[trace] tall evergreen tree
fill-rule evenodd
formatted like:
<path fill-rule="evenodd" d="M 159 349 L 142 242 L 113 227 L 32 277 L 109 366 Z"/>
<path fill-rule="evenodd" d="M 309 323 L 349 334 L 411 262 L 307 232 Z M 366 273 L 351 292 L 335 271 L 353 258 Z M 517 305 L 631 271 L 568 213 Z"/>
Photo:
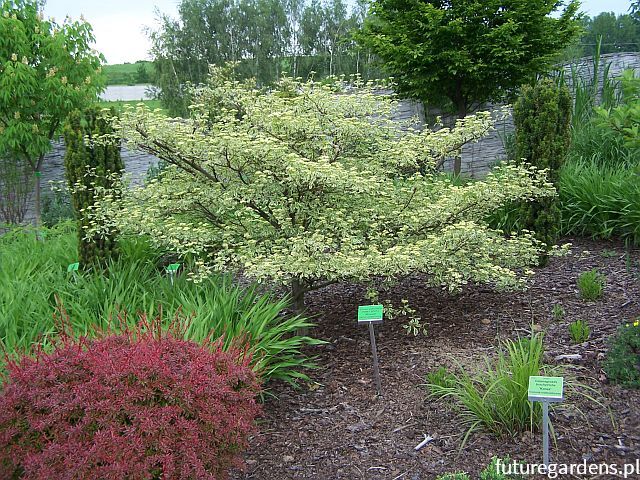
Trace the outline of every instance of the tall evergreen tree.
<path fill-rule="evenodd" d="M 95 106 L 83 112 L 75 111 L 70 114 L 63 131 L 66 148 L 65 157 L 65 174 L 72 193 L 72 203 L 78 219 L 79 251 L 78 258 L 84 269 L 94 266 L 105 266 L 109 260 L 117 254 L 117 248 L 115 234 L 105 235 L 91 235 L 87 238 L 88 218 L 91 210 L 99 197 L 101 189 L 111 190 L 116 183 L 124 168 L 120 153 L 119 141 L 111 136 L 113 132 L 109 119 Z M 116 115 L 112 108 L 111 116 Z"/>
<path fill-rule="evenodd" d="M 571 126 L 572 98 L 566 85 L 558 86 L 554 80 L 544 79 L 531 86 L 524 86 L 514 106 L 516 158 L 521 159 L 538 168 L 548 170 L 548 179 L 557 189 L 560 169 L 569 149 L 571 138 Z M 524 228 L 535 232 L 536 238 L 550 247 L 555 244 L 559 223 L 559 212 L 556 197 L 545 197 L 522 205 L 522 223 Z M 541 265 L 547 262 L 547 256 L 543 254 L 540 259 Z"/>

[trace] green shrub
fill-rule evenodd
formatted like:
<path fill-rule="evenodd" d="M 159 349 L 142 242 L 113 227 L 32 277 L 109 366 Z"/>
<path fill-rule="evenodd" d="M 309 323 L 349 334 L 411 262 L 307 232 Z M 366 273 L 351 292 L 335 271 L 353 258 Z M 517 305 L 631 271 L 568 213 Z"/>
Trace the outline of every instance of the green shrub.
<path fill-rule="evenodd" d="M 119 140 L 111 137 L 114 133 L 113 128 L 107 116 L 99 108 L 94 106 L 83 112 L 75 111 L 70 114 L 64 127 L 65 155 L 65 173 L 72 195 L 72 203 L 78 219 L 78 257 L 81 267 L 86 268 L 97 266 L 104 268 L 117 252 L 116 232 L 111 230 L 106 234 L 87 236 L 87 227 L 96 223 L 90 219 L 89 214 L 101 195 L 101 189 L 111 190 L 118 181 L 124 169 L 124 164 L 121 158 Z M 109 115 L 114 116 L 115 112 L 112 108 Z"/>
<path fill-rule="evenodd" d="M 504 341 L 495 361 L 485 359 L 486 369 L 472 376 L 463 371 L 454 375 L 456 381 L 451 386 L 432 383 L 426 385 L 432 396 L 442 398 L 452 397 L 461 407 L 463 420 L 468 429 L 463 441 L 463 446 L 471 432 L 479 428 L 483 428 L 496 435 L 512 435 L 518 432 L 535 429 L 541 425 L 541 408 L 539 404 L 528 401 L 528 382 L 530 376 L 553 371 L 543 364 L 543 333 L 535 333 L 529 338 L 523 338 L 513 341 Z"/>
<path fill-rule="evenodd" d="M 67 265 L 76 261 L 77 241 L 75 223 L 67 222 L 47 231 L 46 242 L 37 241 L 33 232 L 27 229 L 17 229 L 0 237 L 0 339 L 8 352 L 25 349 L 35 342 L 41 342 L 46 349 L 58 331 L 52 316 L 56 309 L 57 297 L 69 314 L 74 332 L 81 336 L 97 328 L 107 329 L 109 318 L 115 318 L 123 310 L 131 313 L 144 312 L 152 319 L 162 309 L 165 318 L 171 318 L 178 312 L 195 317 L 185 334 L 187 339 L 202 342 L 209 336 L 216 338 L 225 335 L 225 347 L 239 338 L 246 338 L 254 355 L 253 366 L 265 379 L 274 378 L 293 381 L 300 376 L 299 370 L 310 364 L 309 360 L 299 355 L 301 348 L 317 341 L 294 335 L 297 329 L 311 325 L 303 318 L 283 314 L 290 304 L 287 300 L 279 300 L 267 293 L 260 293 L 256 285 L 240 288 L 227 276 L 213 276 L 198 284 L 187 280 L 185 275 L 178 276 L 173 287 L 159 265 L 161 253 L 155 251 L 142 239 L 120 242 L 120 258 L 109 262 L 106 275 L 99 270 L 83 272 L 73 277 L 67 273 Z"/>
<path fill-rule="evenodd" d="M 555 321 L 560 321 L 564 318 L 565 314 L 565 310 L 563 306 L 559 304 L 555 304 L 553 307 L 552 311 L 552 315 Z"/>
<path fill-rule="evenodd" d="M 633 322 L 621 326 L 611 342 L 609 350 L 604 366 L 605 372 L 610 381 L 627 387 L 640 388 L 640 317 Z"/>
<path fill-rule="evenodd" d="M 548 170 L 548 180 L 557 187 L 560 168 L 568 152 L 571 138 L 571 120 L 572 102 L 570 94 L 566 86 L 551 79 L 542 79 L 533 86 L 524 85 L 514 107 L 515 141 L 515 153 L 517 162 L 522 159 L 539 168 Z M 520 205 L 523 228 L 534 231 L 537 238 L 551 247 L 555 243 L 559 226 L 559 212 L 556 199 L 551 197 Z M 546 263 L 546 256 L 542 256 L 541 263 Z"/>
<path fill-rule="evenodd" d="M 571 338 L 574 343 L 579 344 L 586 342 L 590 337 L 590 328 L 587 322 L 583 320 L 579 319 L 569 324 L 568 328 L 570 333 Z"/>
<path fill-rule="evenodd" d="M 581 298 L 585 300 L 592 301 L 601 298 L 606 282 L 606 277 L 600 273 L 595 269 L 581 273 L 578 278 L 577 283 Z"/>

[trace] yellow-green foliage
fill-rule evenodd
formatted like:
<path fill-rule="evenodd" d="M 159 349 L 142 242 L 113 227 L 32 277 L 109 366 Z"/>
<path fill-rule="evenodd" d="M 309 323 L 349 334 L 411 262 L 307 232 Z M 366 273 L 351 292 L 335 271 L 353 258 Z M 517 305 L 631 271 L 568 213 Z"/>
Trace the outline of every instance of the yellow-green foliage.
<path fill-rule="evenodd" d="M 457 153 L 462 144 L 479 139 L 493 128 L 490 113 L 482 113 L 459 120 L 455 128 L 432 131 L 403 130 L 387 116 L 396 105 L 391 97 L 376 94 L 376 85 L 356 83 L 347 91 L 338 84 L 301 83 L 285 77 L 270 92 L 260 91 L 250 84 L 228 81 L 214 69 L 210 85 L 195 91 L 190 120 L 169 119 L 142 106 L 126 110 L 120 122 L 121 134 L 131 145 L 155 154 L 172 165 L 158 181 L 106 199 L 95 213 L 96 225 L 108 219 L 108 225 L 130 234 L 148 233 L 157 243 L 183 254 L 192 254 L 200 258 L 201 273 L 224 268 L 242 269 L 249 277 L 292 285 L 298 294 L 327 283 L 346 279 L 365 280 L 375 275 L 394 278 L 415 272 L 427 272 L 430 283 L 454 290 L 472 280 L 506 288 L 521 286 L 529 265 L 535 263 L 540 247 L 529 233 L 508 238 L 486 226 L 487 213 L 509 202 L 555 195 L 544 174 L 530 167 L 502 166 L 480 181 L 458 186 L 433 169 L 438 160 Z"/>

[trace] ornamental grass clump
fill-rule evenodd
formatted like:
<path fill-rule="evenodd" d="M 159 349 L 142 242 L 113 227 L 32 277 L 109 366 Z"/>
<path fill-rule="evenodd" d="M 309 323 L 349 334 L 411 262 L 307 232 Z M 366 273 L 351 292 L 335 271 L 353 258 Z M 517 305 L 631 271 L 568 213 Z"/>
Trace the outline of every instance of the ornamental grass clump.
<path fill-rule="evenodd" d="M 119 334 L 107 334 L 95 339 L 82 338 L 76 341 L 70 333 L 63 334 L 55 349 L 46 354 L 42 350 L 9 361 L 0 400 L 0 477 L 38 479 L 66 478 L 101 479 L 143 478 L 148 479 L 226 479 L 229 468 L 242 465 L 240 454 L 247 445 L 247 437 L 254 429 L 254 419 L 260 410 L 255 398 L 261 388 L 244 349 L 235 348 L 222 351 L 220 341 L 208 341 L 200 344 L 182 339 L 187 322 L 177 321 L 164 331 L 159 317 L 148 322 L 143 315 L 137 328 L 126 328 Z"/>
<path fill-rule="evenodd" d="M 494 362 L 485 357 L 485 370 L 472 375 L 464 371 L 446 377 L 447 381 L 426 384 L 431 396 L 438 398 L 452 398 L 460 405 L 462 418 L 468 429 L 463 441 L 463 446 L 470 434 L 482 427 L 497 436 L 512 435 L 518 432 L 537 429 L 541 423 L 541 408 L 539 404 L 528 401 L 528 387 L 529 377 L 539 375 L 552 373 L 552 369 L 543 365 L 543 333 L 537 333 L 528 338 L 522 338 L 514 341 L 510 340 L 504 342 Z"/>

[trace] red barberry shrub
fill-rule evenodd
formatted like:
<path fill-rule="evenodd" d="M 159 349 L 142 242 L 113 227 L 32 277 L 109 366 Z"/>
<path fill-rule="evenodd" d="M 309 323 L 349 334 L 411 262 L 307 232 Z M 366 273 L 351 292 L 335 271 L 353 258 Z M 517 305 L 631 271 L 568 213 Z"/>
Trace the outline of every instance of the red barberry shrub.
<path fill-rule="evenodd" d="M 159 320 L 136 330 L 89 339 L 74 340 L 67 334 L 51 353 L 37 352 L 8 363 L 0 398 L 0 478 L 53 479 L 225 479 L 230 468 L 242 466 L 241 454 L 254 427 L 254 419 L 260 410 L 256 398 L 260 384 L 249 365 L 250 358 L 240 348 L 222 351 L 220 342 L 208 342 L 205 346 L 183 339 L 173 331 L 162 333 Z"/>

